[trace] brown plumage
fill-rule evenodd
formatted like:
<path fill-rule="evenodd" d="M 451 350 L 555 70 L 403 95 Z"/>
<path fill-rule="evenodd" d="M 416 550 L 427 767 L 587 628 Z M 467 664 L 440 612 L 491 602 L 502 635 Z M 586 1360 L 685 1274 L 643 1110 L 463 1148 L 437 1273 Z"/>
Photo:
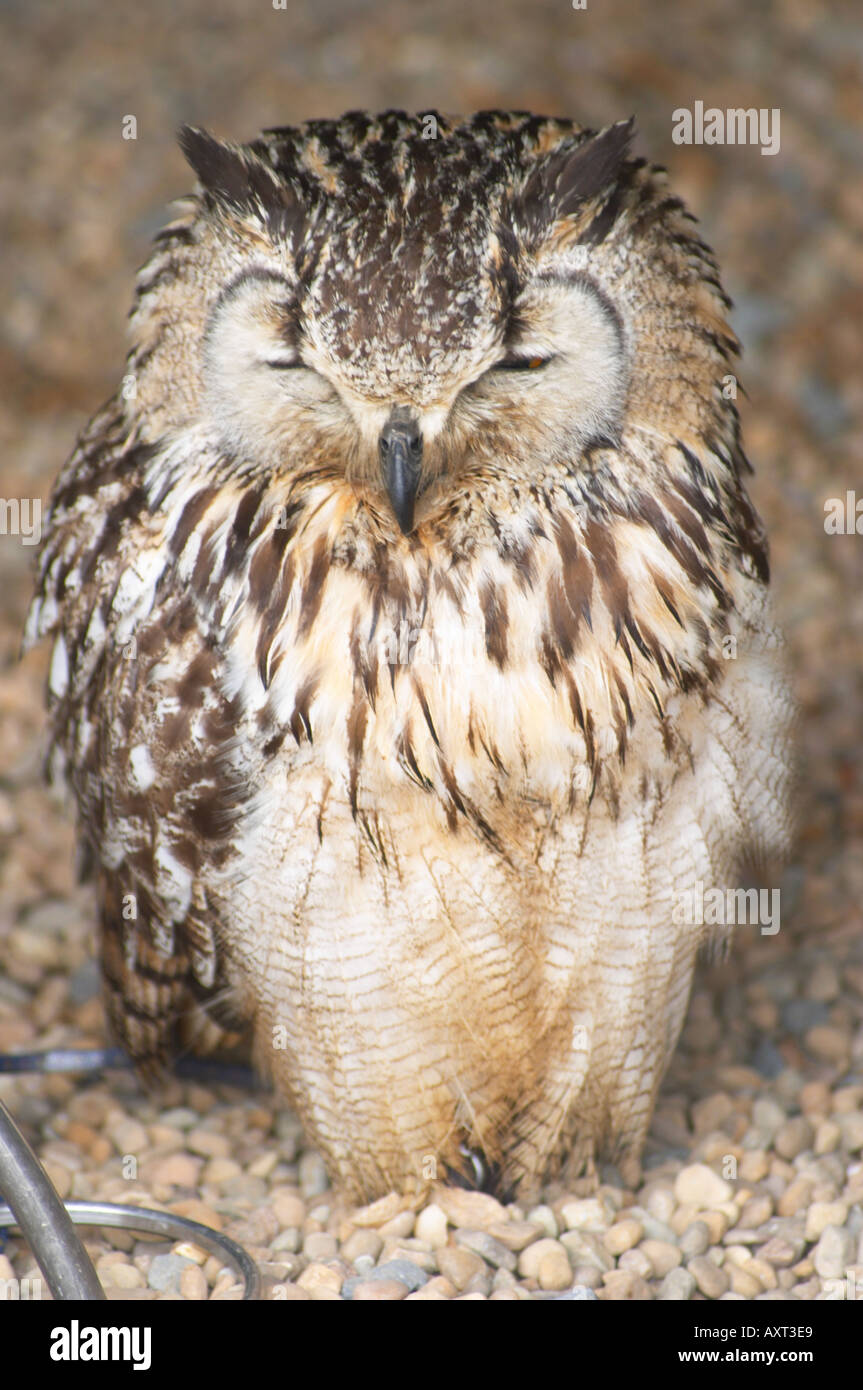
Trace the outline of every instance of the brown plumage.
<path fill-rule="evenodd" d="M 696 954 L 710 928 L 677 923 L 674 904 L 698 886 L 734 886 L 743 856 L 782 852 L 788 835 L 788 695 L 766 600 L 767 556 L 763 531 L 747 495 L 737 412 L 722 386 L 736 354 L 714 261 L 660 172 L 627 156 L 630 122 L 596 134 L 564 121 L 490 111 L 459 121 L 387 112 L 270 131 L 241 148 L 187 129 L 181 143 L 201 183 L 139 276 L 126 374 L 135 384 L 96 415 L 55 486 L 28 635 L 51 635 L 52 775 L 69 779 L 98 876 L 107 1000 L 114 1030 L 146 1071 L 192 1040 L 199 1048 L 251 1027 L 257 1058 L 299 1110 L 337 1180 L 362 1197 L 465 1169 L 465 1150 L 479 1152 L 502 1190 L 534 1191 L 548 1172 L 584 1170 L 606 1148 L 634 1172 L 660 1081 L 682 1023 Z"/>

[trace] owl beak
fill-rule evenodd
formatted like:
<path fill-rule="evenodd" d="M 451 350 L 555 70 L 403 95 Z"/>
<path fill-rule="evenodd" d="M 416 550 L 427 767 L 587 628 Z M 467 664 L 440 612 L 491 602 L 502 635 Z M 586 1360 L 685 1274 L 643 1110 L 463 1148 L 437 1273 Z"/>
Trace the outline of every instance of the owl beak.
<path fill-rule="evenodd" d="M 379 451 L 383 481 L 402 534 L 409 535 L 413 528 L 415 503 L 421 471 L 423 444 L 417 419 L 394 412 L 381 431 L 379 439 Z"/>

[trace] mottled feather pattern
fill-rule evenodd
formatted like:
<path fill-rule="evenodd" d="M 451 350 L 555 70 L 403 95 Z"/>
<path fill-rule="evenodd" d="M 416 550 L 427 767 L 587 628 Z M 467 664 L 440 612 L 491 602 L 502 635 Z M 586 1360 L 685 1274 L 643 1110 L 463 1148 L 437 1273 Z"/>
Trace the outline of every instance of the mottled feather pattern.
<path fill-rule="evenodd" d="M 462 1167 L 467 1143 L 505 1190 L 533 1191 L 549 1172 L 589 1170 L 603 1148 L 636 1165 L 658 1086 L 684 1017 L 694 959 L 709 929 L 673 924 L 674 901 L 695 883 L 734 885 L 745 853 L 781 854 L 788 838 L 788 693 L 766 597 L 767 543 L 743 483 L 747 470 L 736 409 L 721 388 L 736 352 L 714 259 L 660 171 L 627 156 L 631 122 L 596 133 L 524 113 L 484 112 L 460 122 L 438 116 L 436 139 L 423 138 L 423 119 L 390 111 L 267 131 L 246 147 L 187 130 L 181 143 L 201 182 L 139 276 L 128 365 L 136 393 L 112 400 L 86 430 L 53 495 L 27 637 L 52 636 L 52 772 L 69 779 L 96 868 L 111 1026 L 149 1075 L 188 1042 L 202 1049 L 250 1027 L 258 1060 L 298 1109 L 340 1183 L 364 1197 Z M 378 436 L 409 417 L 423 438 L 413 526 L 398 528 L 382 480 Z"/>

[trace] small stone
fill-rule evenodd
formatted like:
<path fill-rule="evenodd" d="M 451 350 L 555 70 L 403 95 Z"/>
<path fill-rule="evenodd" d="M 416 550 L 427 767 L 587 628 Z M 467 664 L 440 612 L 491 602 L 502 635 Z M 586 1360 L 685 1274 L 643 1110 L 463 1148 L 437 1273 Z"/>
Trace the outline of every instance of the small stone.
<path fill-rule="evenodd" d="M 447 1244 L 447 1237 L 448 1224 L 446 1214 L 439 1204 L 430 1202 L 417 1216 L 415 1224 L 415 1233 L 418 1238 L 427 1241 L 432 1250 L 442 1248 Z"/>
<path fill-rule="evenodd" d="M 559 1228 L 557 1220 L 551 1208 L 546 1205 L 538 1205 L 528 1212 L 527 1219 L 533 1223 L 539 1225 L 546 1233 L 549 1238 L 556 1238 L 559 1233 Z"/>
<path fill-rule="evenodd" d="M 556 1301 L 597 1301 L 597 1296 L 592 1287 L 584 1284 L 573 1284 L 569 1289 L 557 1295 Z"/>
<path fill-rule="evenodd" d="M 805 985 L 805 993 L 808 998 L 826 1003 L 831 1003 L 839 997 L 841 987 L 838 972 L 833 964 L 825 960 L 816 964 Z"/>
<path fill-rule="evenodd" d="M 306 1204 L 298 1194 L 283 1189 L 277 1190 L 272 1194 L 271 1203 L 280 1227 L 285 1228 L 301 1227 L 305 1219 L 306 1213 Z"/>
<path fill-rule="evenodd" d="M 381 1224 L 378 1228 L 380 1234 L 385 1238 L 402 1238 L 411 1236 L 415 1225 L 415 1215 L 413 1211 L 407 1210 L 399 1213 L 388 1221 Z"/>
<path fill-rule="evenodd" d="M 702 1220 L 697 1220 L 689 1225 L 681 1237 L 679 1244 L 682 1257 L 688 1261 L 694 1257 L 703 1256 L 710 1246 L 710 1234 L 707 1226 Z"/>
<path fill-rule="evenodd" d="M 303 1244 L 303 1254 L 311 1261 L 316 1262 L 336 1258 L 338 1253 L 338 1246 L 335 1236 L 324 1232 L 313 1232 L 305 1237 Z"/>
<path fill-rule="evenodd" d="M 442 1188 L 436 1191 L 436 1201 L 445 1213 L 450 1224 L 455 1227 L 479 1228 L 484 1229 L 492 1223 L 507 1220 L 508 1214 L 506 1208 L 493 1197 L 488 1194 L 455 1188 Z"/>
<path fill-rule="evenodd" d="M 234 1159 L 227 1157 L 214 1157 L 207 1161 L 200 1179 L 204 1183 L 222 1187 L 229 1183 L 234 1183 L 237 1178 L 244 1179 L 250 1175 L 244 1175 L 241 1167 Z"/>
<path fill-rule="evenodd" d="M 807 1241 L 813 1242 L 818 1241 L 828 1226 L 844 1227 L 848 1215 L 848 1208 L 845 1202 L 815 1202 L 809 1207 L 806 1217 L 805 1236 Z"/>
<path fill-rule="evenodd" d="M 377 1232 L 371 1229 L 358 1229 L 352 1233 L 342 1245 L 341 1253 L 343 1258 L 351 1264 L 355 1264 L 358 1258 L 365 1257 L 375 1262 L 383 1249 L 383 1240 Z"/>
<path fill-rule="evenodd" d="M 839 1029 L 826 1025 L 816 1025 L 807 1031 L 804 1038 L 805 1047 L 814 1057 L 827 1062 L 844 1062 L 849 1058 L 851 1049 L 851 1037 Z"/>
<path fill-rule="evenodd" d="M 835 1151 L 841 1141 L 841 1130 L 839 1124 L 834 1119 L 826 1119 L 818 1125 L 815 1136 L 814 1151 L 817 1156 L 829 1154 Z"/>
<path fill-rule="evenodd" d="M 563 1229 L 569 1230 L 578 1229 L 601 1229 L 608 1224 L 610 1213 L 608 1206 L 597 1198 L 574 1199 L 564 1203 L 560 1209 L 560 1223 Z"/>
<path fill-rule="evenodd" d="M 844 1278 L 846 1270 L 854 1258 L 854 1239 L 848 1231 L 836 1225 L 828 1225 L 824 1230 L 812 1255 L 815 1271 L 823 1279 Z"/>
<path fill-rule="evenodd" d="M 198 1268 L 190 1261 L 172 1254 L 155 1255 L 151 1260 L 147 1274 L 147 1282 L 150 1288 L 163 1292 L 171 1291 L 178 1292 L 180 1278 L 184 1270 L 188 1268 Z"/>
<path fill-rule="evenodd" d="M 792 1243 L 780 1236 L 775 1236 L 757 1249 L 757 1257 L 775 1268 L 784 1268 L 794 1263 L 799 1252 Z"/>
<path fill-rule="evenodd" d="M 644 1199 L 644 1205 L 651 1216 L 660 1221 L 666 1223 L 670 1221 L 675 1208 L 675 1200 L 673 1188 L 670 1184 L 653 1184 Z"/>
<path fill-rule="evenodd" d="M 367 1278 L 386 1280 L 395 1280 L 403 1284 L 412 1292 L 425 1285 L 429 1279 L 429 1275 L 414 1262 L 407 1259 L 394 1259 L 380 1265 Z"/>
<path fill-rule="evenodd" d="M 732 1113 L 734 1108 L 731 1098 L 725 1093 L 718 1093 L 692 1104 L 690 1111 L 694 1131 L 697 1136 L 707 1135 L 713 1131 L 719 1130 Z"/>
<path fill-rule="evenodd" d="M 738 1220 L 739 1226 L 746 1229 L 753 1229 L 759 1227 L 773 1215 L 774 1202 L 769 1193 L 761 1192 L 753 1195 L 742 1207 Z"/>
<path fill-rule="evenodd" d="M 148 1135 L 144 1126 L 133 1120 L 124 1118 L 106 1127 L 109 1136 L 119 1154 L 140 1154 L 148 1147 L 149 1141 Z"/>
<path fill-rule="evenodd" d="M 106 1286 L 127 1290 L 145 1287 L 146 1282 L 142 1272 L 129 1263 L 118 1263 L 105 1272 L 104 1279 Z M 104 1277 L 100 1268 L 100 1277 Z"/>
<path fill-rule="evenodd" d="M 561 1245 L 555 1249 L 550 1249 L 544 1254 L 539 1262 L 536 1275 L 541 1289 L 548 1290 L 562 1290 L 568 1288 L 572 1282 L 572 1268 L 566 1252 Z"/>
<path fill-rule="evenodd" d="M 201 1159 L 185 1153 L 175 1153 L 156 1161 L 148 1170 L 151 1181 L 155 1183 L 195 1188 L 203 1164 Z"/>
<path fill-rule="evenodd" d="M 863 1147 L 863 1113 L 840 1114 L 838 1121 L 841 1134 L 841 1141 L 844 1148 L 850 1153 L 858 1153 Z"/>
<path fill-rule="evenodd" d="M 203 1301 L 207 1299 L 209 1291 L 207 1281 L 202 1269 L 194 1265 L 183 1270 L 180 1277 L 179 1290 L 183 1297 L 192 1301 Z"/>
<path fill-rule="evenodd" d="M 510 1250 L 518 1253 L 528 1245 L 543 1235 L 543 1229 L 533 1222 L 514 1220 L 507 1223 L 494 1223 L 488 1227 L 489 1234 L 506 1246 Z"/>
<path fill-rule="evenodd" d="M 811 1148 L 814 1138 L 814 1129 L 810 1121 L 806 1117 L 801 1115 L 788 1120 L 777 1131 L 774 1138 L 774 1149 L 782 1158 L 791 1161 L 807 1149 Z"/>
<path fill-rule="evenodd" d="M 640 1247 L 627 1249 L 618 1257 L 618 1268 L 634 1274 L 643 1279 L 650 1279 L 655 1277 L 655 1270 L 650 1260 Z"/>
<path fill-rule="evenodd" d="M 585 1265 L 598 1268 L 603 1273 L 613 1268 L 614 1260 L 605 1247 L 600 1235 L 586 1231 L 567 1231 L 560 1237 L 560 1242 L 568 1252 L 573 1266 Z M 528 1245 L 527 1251 L 535 1247 Z"/>
<path fill-rule="evenodd" d="M 662 1279 L 673 1269 L 680 1265 L 682 1258 L 681 1251 L 677 1246 L 667 1241 L 652 1239 L 645 1239 L 639 1247 L 650 1262 L 656 1277 Z"/>
<path fill-rule="evenodd" d="M 459 1291 L 463 1291 L 473 1276 L 483 1274 L 485 1270 L 484 1261 L 473 1252 L 459 1247 L 449 1246 L 438 1251 L 437 1261 L 439 1270 L 455 1287 Z"/>
<path fill-rule="evenodd" d="M 762 1149 L 754 1149 L 744 1152 L 740 1160 L 738 1169 L 740 1180 L 749 1183 L 757 1183 L 763 1181 L 768 1175 L 770 1171 L 770 1164 L 769 1157 L 766 1151 Z"/>
<path fill-rule="evenodd" d="M 223 1134 L 199 1127 L 189 1131 L 186 1137 L 186 1145 L 190 1152 L 209 1158 L 217 1157 L 226 1158 L 230 1156 L 231 1148 L 231 1141 Z"/>
<path fill-rule="evenodd" d="M 782 1106 L 774 1099 L 770 1097 L 761 1097 L 754 1102 L 752 1109 L 752 1125 L 763 1134 L 767 1144 L 771 1143 L 774 1135 L 786 1119 L 786 1113 Z"/>
<path fill-rule="evenodd" d="M 573 1276 L 574 1285 L 582 1286 L 586 1286 L 592 1289 L 596 1288 L 602 1284 L 602 1272 L 596 1266 L 582 1265 L 578 1265 L 574 1267 Z"/>
<path fill-rule="evenodd" d="M 767 1261 L 754 1255 L 745 1267 L 748 1272 L 758 1279 L 760 1283 L 765 1290 L 775 1289 L 778 1285 L 777 1273 L 773 1266 Z"/>
<path fill-rule="evenodd" d="M 649 1301 L 652 1297 L 650 1290 L 645 1281 L 632 1273 L 618 1269 L 610 1271 L 603 1275 L 604 1294 L 608 1301 Z"/>
<path fill-rule="evenodd" d="M 454 1239 L 456 1244 L 473 1251 L 493 1267 L 514 1270 L 517 1265 L 517 1256 L 501 1242 L 485 1231 L 466 1228 L 455 1230 Z"/>
<path fill-rule="evenodd" d="M 321 1298 L 325 1300 L 330 1294 L 340 1295 L 343 1284 L 343 1276 L 339 1269 L 333 1265 L 315 1261 L 309 1264 L 302 1272 L 296 1281 L 298 1287 L 305 1289 L 314 1300 Z"/>
<path fill-rule="evenodd" d="M 687 1268 L 689 1272 L 693 1277 L 700 1292 L 710 1299 L 719 1299 L 729 1288 L 730 1283 L 728 1274 L 711 1260 L 703 1256 L 698 1256 L 688 1261 Z"/>
<path fill-rule="evenodd" d="M 559 1252 L 570 1262 L 566 1246 L 555 1239 L 547 1237 L 534 1242 L 523 1250 L 518 1257 L 518 1272 L 524 1278 L 537 1278 L 540 1263 L 547 1254 Z"/>
<path fill-rule="evenodd" d="M 674 1187 L 675 1195 L 679 1203 L 692 1205 L 699 1209 L 715 1206 L 732 1198 L 733 1192 L 732 1186 L 705 1164 L 694 1164 L 683 1168 L 677 1176 Z"/>
<path fill-rule="evenodd" d="M 457 1290 L 450 1280 L 440 1274 L 429 1279 L 427 1283 L 409 1295 L 410 1300 L 415 1301 L 427 1300 L 431 1301 L 442 1300 L 450 1300 L 455 1298 Z"/>
<path fill-rule="evenodd" d="M 617 1222 L 606 1231 L 603 1238 L 605 1246 L 611 1255 L 618 1256 L 637 1245 L 643 1236 L 644 1232 L 641 1222 L 634 1218 L 629 1217 Z"/>
<path fill-rule="evenodd" d="M 323 1159 L 317 1151 L 305 1151 L 300 1158 L 298 1168 L 299 1183 L 302 1194 L 307 1200 L 319 1196 L 328 1189 L 329 1185 L 328 1177 Z"/>
<path fill-rule="evenodd" d="M 793 1181 L 780 1196 L 776 1206 L 779 1217 L 789 1217 L 793 1216 L 806 1207 L 810 1200 L 813 1188 L 813 1184 L 809 1179 L 801 1177 Z"/>
<path fill-rule="evenodd" d="M 409 1293 L 409 1288 L 399 1280 L 391 1279 L 377 1279 L 361 1281 L 354 1287 L 352 1294 L 353 1301 L 395 1301 L 405 1299 Z"/>
<path fill-rule="evenodd" d="M 755 1276 L 746 1269 L 735 1266 L 730 1273 L 730 1283 L 731 1291 L 745 1298 L 754 1299 L 763 1291 L 761 1284 Z"/>
<path fill-rule="evenodd" d="M 656 1298 L 661 1301 L 686 1301 L 691 1299 L 697 1288 L 696 1280 L 689 1270 L 681 1267 L 671 1269 L 662 1281 Z"/>
<path fill-rule="evenodd" d="M 832 1100 L 830 1089 L 825 1082 L 813 1081 L 805 1084 L 801 1089 L 799 1097 L 800 1110 L 805 1114 L 810 1115 L 816 1114 L 822 1116 L 829 1114 L 831 1108 Z"/>
<path fill-rule="evenodd" d="M 729 1212 L 737 1219 L 737 1206 L 733 1203 L 727 1203 L 724 1210 L 714 1209 L 716 1210 L 706 1209 L 700 1212 L 698 1219 L 707 1226 L 711 1245 L 719 1245 L 722 1241 L 731 1224 Z"/>
<path fill-rule="evenodd" d="M 859 1114 L 863 1103 L 863 1085 L 843 1085 L 833 1094 L 833 1110 L 837 1116 L 845 1114 Z"/>

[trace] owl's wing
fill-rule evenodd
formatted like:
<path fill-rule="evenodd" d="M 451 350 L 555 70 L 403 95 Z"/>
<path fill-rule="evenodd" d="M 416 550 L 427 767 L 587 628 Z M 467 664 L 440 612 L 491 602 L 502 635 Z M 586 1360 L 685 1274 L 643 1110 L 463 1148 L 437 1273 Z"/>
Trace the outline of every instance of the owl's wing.
<path fill-rule="evenodd" d="M 50 634 L 54 639 L 48 686 L 51 717 L 50 781 L 68 781 L 77 802 L 82 849 L 96 871 L 101 917 L 101 950 L 108 1013 L 114 1032 L 145 1073 L 156 1074 L 181 1039 L 205 1050 L 224 1040 L 224 1031 L 240 1026 L 227 997 L 214 913 L 200 871 L 227 860 L 235 805 L 228 762 L 234 727 L 232 703 L 221 690 L 219 653 L 199 587 L 182 572 L 183 538 L 168 535 L 148 467 L 155 451 L 129 437 L 120 402 L 114 399 L 95 417 L 59 478 L 52 497 L 41 553 L 38 583 L 25 634 L 25 645 Z"/>

